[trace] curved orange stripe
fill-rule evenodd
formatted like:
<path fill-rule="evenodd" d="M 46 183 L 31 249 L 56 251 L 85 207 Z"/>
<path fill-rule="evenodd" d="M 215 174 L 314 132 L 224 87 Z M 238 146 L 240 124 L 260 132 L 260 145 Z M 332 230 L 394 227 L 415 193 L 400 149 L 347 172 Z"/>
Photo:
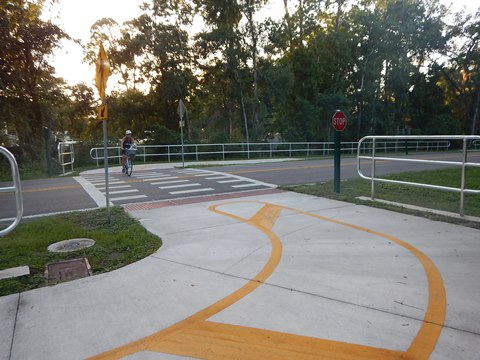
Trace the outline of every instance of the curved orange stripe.
<path fill-rule="evenodd" d="M 92 359 L 117 359 L 145 350 L 161 351 L 161 344 L 162 340 L 198 322 L 203 321 L 228 307 L 258 288 L 273 272 L 281 259 L 282 251 L 282 245 L 280 239 L 270 230 L 282 209 L 281 207 L 269 204 L 267 204 L 251 219 L 245 219 L 215 209 L 220 205 L 211 206 L 209 210 L 231 217 L 250 224 L 266 234 L 271 241 L 272 248 L 270 257 L 260 272 L 251 280 L 241 288 L 210 306 L 191 316 L 163 330 L 151 335 L 120 347 L 89 358 Z M 264 218 L 271 219 L 270 222 L 265 222 Z"/>
<path fill-rule="evenodd" d="M 191 351 L 190 356 L 211 354 L 212 348 L 202 350 L 202 346 L 195 351 L 193 347 L 203 344 L 203 340 L 192 343 L 193 338 L 213 336 L 216 340 L 211 345 L 218 351 L 232 355 L 222 342 L 225 338 L 217 339 L 218 331 L 232 331 L 241 334 L 244 329 L 257 343 L 253 341 L 243 344 L 247 348 L 235 347 L 241 357 L 256 359 L 262 350 L 257 340 L 266 334 L 266 340 L 280 337 L 281 344 L 285 341 L 292 345 L 286 349 L 277 349 L 278 355 L 285 355 L 296 347 L 304 349 L 306 344 L 310 344 L 313 352 L 297 353 L 298 358 L 322 357 L 335 358 L 342 356 L 346 359 L 356 359 L 360 358 L 371 359 L 428 359 L 434 348 L 442 330 L 446 312 L 446 297 L 442 278 L 434 263 L 423 253 L 411 245 L 397 238 L 359 226 L 284 206 L 280 206 L 254 201 L 264 205 L 250 220 L 218 210 L 218 206 L 235 203 L 244 203 L 253 201 L 235 201 L 211 206 L 210 210 L 246 223 L 257 228 L 268 236 L 272 244 L 272 251 L 269 259 L 261 271 L 243 287 L 212 305 L 182 321 L 155 334 L 97 356 L 92 359 L 114 359 L 147 350 L 180 354 Z M 256 289 L 271 275 L 280 261 L 282 250 L 281 242 L 272 229 L 282 209 L 288 210 L 382 237 L 398 244 L 416 256 L 425 270 L 429 286 L 429 302 L 422 326 L 406 352 L 401 352 L 338 342 L 245 328 L 232 325 L 210 323 L 205 320 L 228 307 Z M 241 336 L 236 340 L 242 342 L 246 340 Z M 272 344 L 266 347 L 273 351 Z M 189 349 L 184 348 L 189 343 Z"/>
<path fill-rule="evenodd" d="M 403 247 L 414 255 L 421 263 L 425 271 L 429 286 L 429 300 L 428 305 L 421 328 L 405 354 L 409 357 L 420 360 L 429 358 L 435 347 L 443 327 L 446 316 L 446 293 L 441 275 L 433 262 L 422 252 L 413 246 L 395 237 L 375 231 L 356 225 L 351 224 L 338 220 L 328 218 L 296 209 L 285 207 L 285 209 L 326 221 L 334 223 L 378 236 L 394 242 Z"/>

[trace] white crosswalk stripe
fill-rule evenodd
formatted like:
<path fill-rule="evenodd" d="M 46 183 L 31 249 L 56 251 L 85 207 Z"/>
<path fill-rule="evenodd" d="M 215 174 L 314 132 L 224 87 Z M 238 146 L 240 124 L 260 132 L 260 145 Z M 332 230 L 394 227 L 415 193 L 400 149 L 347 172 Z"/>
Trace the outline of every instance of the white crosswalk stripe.
<path fill-rule="evenodd" d="M 175 191 L 169 193 L 173 195 L 174 195 L 194 193 L 210 191 L 212 191 L 215 189 L 211 188 L 202 188 L 198 189 L 193 189 L 187 190 Z"/>
<path fill-rule="evenodd" d="M 267 188 L 272 187 L 272 185 L 231 174 L 224 174 L 216 171 L 196 169 L 175 169 L 165 170 L 164 169 L 157 171 L 153 170 L 147 172 L 137 171 L 130 177 L 120 174 L 113 175 L 109 179 L 109 198 L 112 203 L 127 203 L 137 201 L 153 200 L 174 197 L 177 196 L 193 196 L 216 192 L 242 191 L 242 189 Z M 106 188 L 105 183 L 105 179 L 103 175 L 96 175 L 83 177 L 96 190 L 101 197 L 105 197 Z"/>
<path fill-rule="evenodd" d="M 134 196 L 130 196 L 120 197 L 110 198 L 110 201 L 119 201 L 130 200 L 134 199 L 147 198 L 147 195 L 138 195 Z"/>
<path fill-rule="evenodd" d="M 164 186 L 159 187 L 159 189 L 168 189 L 181 188 L 190 187 L 201 186 L 201 184 L 197 183 L 191 183 L 189 184 L 172 185 Z"/>

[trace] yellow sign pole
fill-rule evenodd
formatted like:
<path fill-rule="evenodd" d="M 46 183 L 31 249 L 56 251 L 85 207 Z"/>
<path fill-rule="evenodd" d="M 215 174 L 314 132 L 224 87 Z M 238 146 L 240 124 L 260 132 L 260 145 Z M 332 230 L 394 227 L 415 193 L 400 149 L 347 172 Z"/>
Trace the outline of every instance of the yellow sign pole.
<path fill-rule="evenodd" d="M 98 120 L 102 121 L 103 131 L 104 158 L 105 174 L 105 179 L 107 223 L 110 223 L 110 211 L 109 207 L 110 203 L 109 196 L 108 162 L 107 131 L 107 121 L 108 115 L 107 106 L 105 102 L 105 91 L 107 82 L 110 72 L 110 65 L 103 46 L 101 42 L 100 45 L 98 56 L 96 63 L 96 73 L 95 80 L 101 101 L 101 105 L 98 109 Z"/>

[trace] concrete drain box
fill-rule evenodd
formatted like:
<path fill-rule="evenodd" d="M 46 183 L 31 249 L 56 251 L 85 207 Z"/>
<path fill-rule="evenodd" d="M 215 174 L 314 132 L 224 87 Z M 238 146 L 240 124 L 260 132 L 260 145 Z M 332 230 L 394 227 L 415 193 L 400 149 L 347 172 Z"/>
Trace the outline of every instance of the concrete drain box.
<path fill-rule="evenodd" d="M 68 260 L 64 261 L 47 265 L 46 274 L 47 279 L 49 284 L 54 284 L 81 278 L 93 275 L 92 274 L 91 268 L 87 258 L 83 258 L 79 259 Z"/>

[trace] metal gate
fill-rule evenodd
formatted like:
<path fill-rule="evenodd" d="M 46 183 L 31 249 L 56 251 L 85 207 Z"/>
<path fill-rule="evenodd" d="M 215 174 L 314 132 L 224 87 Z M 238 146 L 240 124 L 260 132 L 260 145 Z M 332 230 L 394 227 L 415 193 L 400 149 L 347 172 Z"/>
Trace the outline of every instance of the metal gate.
<path fill-rule="evenodd" d="M 375 183 L 380 182 L 391 183 L 448 191 L 460 193 L 460 216 L 464 217 L 464 198 L 465 194 L 480 194 L 480 190 L 468 189 L 465 186 L 466 167 L 480 167 L 480 163 L 467 161 L 468 143 L 471 143 L 480 141 L 480 136 L 474 135 L 467 136 L 459 135 L 440 135 L 438 136 L 367 136 L 361 139 L 358 144 L 357 155 L 357 171 L 361 178 L 366 179 L 371 181 L 371 199 L 375 199 Z M 391 161 L 416 163 L 437 164 L 461 167 L 461 184 L 459 188 L 403 181 L 380 178 L 376 176 L 376 161 Z M 414 159 L 405 157 L 393 156 L 388 157 L 387 155 L 377 156 L 376 152 L 378 148 L 377 140 L 387 141 L 385 140 L 403 141 L 407 142 L 412 140 L 416 141 L 423 140 L 460 140 L 462 143 L 462 161 L 445 161 L 421 159 Z M 370 176 L 363 174 L 361 168 L 361 160 L 371 160 L 371 172 Z M 368 156 L 365 152 L 371 153 Z"/>
<path fill-rule="evenodd" d="M 0 230 L 0 236 L 6 235 L 16 227 L 20 221 L 23 215 L 23 201 L 21 189 L 20 179 L 18 170 L 18 166 L 15 158 L 12 153 L 5 148 L 0 146 L 0 153 L 7 157 L 10 164 L 12 176 L 13 184 L 12 186 L 0 187 L 0 193 L 15 193 L 16 203 L 16 216 L 13 222 L 9 226 L 4 229 Z"/>

